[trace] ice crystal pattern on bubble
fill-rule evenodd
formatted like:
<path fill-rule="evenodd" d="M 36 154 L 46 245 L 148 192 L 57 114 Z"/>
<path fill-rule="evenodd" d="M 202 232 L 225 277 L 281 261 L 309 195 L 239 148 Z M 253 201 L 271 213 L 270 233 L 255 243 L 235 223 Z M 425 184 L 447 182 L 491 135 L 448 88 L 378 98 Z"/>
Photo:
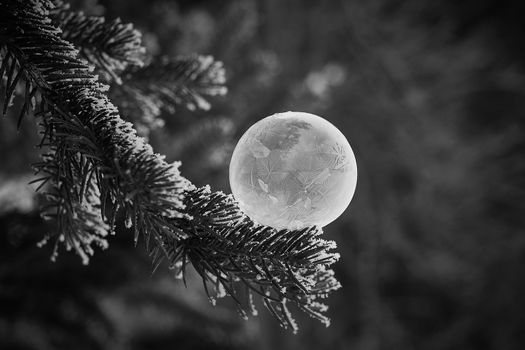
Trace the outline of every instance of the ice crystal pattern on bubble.
<path fill-rule="evenodd" d="M 246 214 L 259 223 L 277 228 L 288 228 L 295 229 L 315 225 L 324 226 L 337 218 L 347 207 L 354 193 L 357 175 L 355 159 L 351 147 L 342 133 L 334 126 L 322 118 L 306 113 L 288 112 L 274 115 L 260 121 L 251 127 L 240 140 L 234 152 L 230 167 L 230 180 L 233 194 Z"/>

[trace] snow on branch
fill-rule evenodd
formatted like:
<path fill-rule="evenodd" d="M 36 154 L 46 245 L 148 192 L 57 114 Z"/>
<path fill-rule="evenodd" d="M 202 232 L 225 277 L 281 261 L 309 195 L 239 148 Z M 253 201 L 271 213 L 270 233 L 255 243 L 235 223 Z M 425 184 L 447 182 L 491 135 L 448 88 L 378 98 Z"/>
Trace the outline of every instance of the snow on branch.
<path fill-rule="evenodd" d="M 120 73 L 129 66 L 142 66 L 144 57 L 145 49 L 141 44 L 142 36 L 138 30 L 134 29 L 132 24 L 123 24 L 119 18 L 109 21 L 100 16 L 88 16 L 81 12 L 71 11 L 69 5 L 61 0 L 54 0 L 56 7 L 51 10 L 50 14 L 54 24 L 62 30 L 61 37 L 72 43 L 89 62 L 97 67 L 104 77 L 112 79 L 116 83 L 121 84 Z"/>
<path fill-rule="evenodd" d="M 7 110 L 21 83 L 24 100 L 22 115 L 30 109 L 36 109 L 43 126 L 42 147 L 45 151 L 41 162 L 34 165 L 40 176 L 37 180 L 46 190 L 48 205 L 42 209 L 43 216 L 56 220 L 58 241 L 79 253 L 85 263 L 93 252 L 92 243 L 106 247 L 105 236 L 112 232 L 116 215 L 121 210 L 126 218 L 126 226 L 135 230 L 135 242 L 141 235 L 157 267 L 164 258 L 184 277 L 186 265 L 191 263 L 203 279 L 204 287 L 211 298 L 230 295 L 242 311 L 255 313 L 254 296 L 262 298 L 264 304 L 283 326 L 297 330 L 288 306 L 293 305 L 327 324 L 326 306 L 319 301 L 340 286 L 329 267 L 339 256 L 333 252 L 335 243 L 320 238 L 321 230 L 314 228 L 292 231 L 275 229 L 256 225 L 241 213 L 235 201 L 221 192 L 212 193 L 208 188 L 197 189 L 179 173 L 178 163 L 167 163 L 161 155 L 154 153 L 150 145 L 137 135 L 131 124 L 121 119 L 117 109 L 106 96 L 107 87 L 99 82 L 89 66 L 72 44 L 62 38 L 60 30 L 52 24 L 50 13 L 55 7 L 50 0 L 0 0 L 0 81 L 7 82 L 3 111 Z M 196 56 L 162 63 L 159 67 L 148 66 L 126 81 L 137 89 L 145 83 L 144 93 L 157 96 L 163 104 L 193 103 L 195 107 L 205 108 L 200 95 L 224 94 L 224 73 L 221 64 L 208 57 Z M 158 79 L 163 88 L 154 89 L 154 79 Z"/>
<path fill-rule="evenodd" d="M 0 29 L 0 41 L 5 55 L 1 63 L 10 69 L 2 69 L 2 74 L 6 74 L 10 90 L 22 76 L 30 84 L 26 91 L 26 97 L 34 88 L 38 89 L 45 113 L 42 113 L 45 129 L 43 144 L 49 145 L 52 154 L 63 150 L 79 154 L 83 159 L 88 159 L 93 168 L 93 173 L 89 179 L 95 181 L 101 195 L 100 204 L 104 220 L 109 221 L 118 208 L 122 208 L 132 216 L 146 216 L 153 215 L 171 218 L 181 215 L 183 191 L 192 185 L 178 173 L 178 163 L 168 164 L 161 155 L 154 153 L 150 145 L 137 135 L 131 124 L 121 119 L 115 106 L 110 102 L 105 94 L 107 87 L 99 83 L 86 62 L 78 58 L 78 52 L 73 45 L 61 38 L 59 29 L 53 26 L 49 17 L 49 11 L 54 5 L 49 1 L 1 1 L 0 22 L 4 24 Z M 70 177 L 68 183 L 79 188 L 87 180 L 87 173 L 82 173 L 80 180 L 72 178 L 75 157 L 54 157 L 44 157 L 44 162 L 36 166 L 42 175 L 41 179 L 57 188 L 63 186 L 63 176 Z M 74 199 L 83 207 L 85 198 L 67 197 L 55 202 L 60 205 L 54 210 L 58 216 L 68 215 L 75 216 L 74 212 L 63 206 Z M 77 189 L 53 192 L 66 195 L 71 191 L 87 193 Z M 58 237 L 73 231 L 65 229 Z M 58 172 L 53 169 L 70 169 Z M 75 222 L 70 219 L 63 222 Z"/>
<path fill-rule="evenodd" d="M 256 314 L 252 299 L 254 295 L 261 297 L 265 305 L 277 318 L 284 327 L 297 331 L 297 327 L 288 309 L 290 302 L 327 325 L 330 320 L 323 314 L 327 307 L 319 301 L 332 291 L 341 287 L 328 267 L 338 259 L 339 255 L 331 251 L 336 247 L 334 242 L 321 239 L 322 229 L 312 227 L 294 231 L 286 230 L 276 230 L 272 228 L 255 224 L 241 213 L 233 198 L 220 192 L 212 192 L 207 188 L 201 188 L 187 193 L 184 204 L 187 217 L 171 220 L 175 231 L 185 232 L 183 237 L 172 241 L 168 236 L 163 245 L 171 264 L 182 277 L 188 261 L 203 278 L 204 286 L 212 302 L 217 297 L 228 295 L 234 299 L 244 315 L 248 312 Z M 154 256 L 161 257 L 155 251 Z"/>

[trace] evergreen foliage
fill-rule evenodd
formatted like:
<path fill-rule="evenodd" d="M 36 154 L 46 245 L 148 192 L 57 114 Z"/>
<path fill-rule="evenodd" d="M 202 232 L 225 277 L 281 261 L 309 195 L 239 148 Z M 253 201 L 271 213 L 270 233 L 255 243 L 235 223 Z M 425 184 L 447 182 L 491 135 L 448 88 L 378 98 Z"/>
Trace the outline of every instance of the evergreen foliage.
<path fill-rule="evenodd" d="M 223 65 L 209 57 L 147 58 L 148 63 L 143 66 L 144 53 L 140 43 L 140 34 L 129 25 L 71 11 L 62 1 L 34 0 L 0 0 L 0 77 L 5 83 L 3 110 L 4 116 L 16 95 L 24 99 L 19 119 L 34 109 L 40 122 L 42 134 L 42 161 L 34 165 L 39 186 L 47 199 L 41 214 L 56 224 L 55 232 L 44 239 L 55 239 L 54 259 L 60 243 L 77 252 L 86 265 L 94 252 L 93 246 L 107 247 L 106 235 L 114 233 L 116 216 L 125 215 L 127 228 L 133 227 L 135 243 L 141 235 L 156 267 L 164 260 L 183 278 L 189 262 L 201 276 L 209 298 L 231 295 L 244 314 L 254 311 L 252 297 L 258 295 L 283 326 L 298 329 L 287 307 L 291 303 L 328 325 L 328 320 L 323 313 L 327 307 L 318 301 L 340 285 L 328 267 L 339 257 L 333 250 L 335 243 L 318 238 L 322 230 L 313 228 L 296 231 L 280 231 L 256 225 L 241 213 L 231 196 L 196 187 L 179 173 L 179 163 L 167 163 L 136 131 L 131 123 L 122 119 L 117 108 L 107 97 L 108 86 L 100 82 L 93 69 L 111 86 L 112 95 L 123 105 L 122 112 L 131 111 L 130 104 L 136 104 L 143 115 L 127 117 L 136 122 L 155 120 L 161 110 L 183 106 L 191 110 L 210 108 L 204 96 L 222 95 L 226 92 Z"/>
<path fill-rule="evenodd" d="M 121 82 L 119 75 L 128 65 L 137 66 L 142 66 L 144 57 L 145 49 L 141 44 L 141 33 L 133 28 L 132 24 L 123 24 L 119 18 L 108 22 L 102 16 L 87 16 L 82 12 L 70 11 L 70 5 L 61 0 L 54 0 L 54 6 L 49 13 L 54 25 L 62 29 L 61 37 L 74 45 L 85 59 L 95 66 L 106 80 L 113 80 L 120 84 Z"/>
<path fill-rule="evenodd" d="M 49 263 L 49 254 L 47 250 L 35 248 L 43 229 L 52 229 L 51 222 L 43 222 L 37 212 L 0 215 L 0 286 L 0 323 L 0 349 L 79 349 L 148 350 L 162 348 L 158 342 L 169 348 L 175 347 L 185 349 L 207 348 L 232 349 L 250 349 L 250 337 L 246 335 L 247 322 L 239 322 L 236 312 L 217 305 L 215 312 L 207 312 L 209 308 L 191 298 L 197 293 L 188 293 L 166 274 L 158 273 L 152 276 L 147 256 L 140 249 L 131 249 L 122 224 L 117 227 L 118 235 L 112 239 L 111 248 L 93 258 L 88 267 L 80 266 L 77 257 L 72 254 L 64 254 L 53 264 Z"/>
<path fill-rule="evenodd" d="M 123 84 L 111 88 L 110 95 L 118 104 L 121 110 L 139 129 L 143 136 L 147 136 L 151 130 L 165 125 L 159 117 L 162 111 L 174 113 L 177 107 L 184 107 L 192 111 L 197 109 L 208 110 L 211 106 L 204 96 L 214 96 L 226 94 L 224 69 L 221 61 L 216 61 L 210 56 L 193 55 L 189 56 L 150 58 L 149 63 L 142 67 L 132 67 L 123 73 Z"/>

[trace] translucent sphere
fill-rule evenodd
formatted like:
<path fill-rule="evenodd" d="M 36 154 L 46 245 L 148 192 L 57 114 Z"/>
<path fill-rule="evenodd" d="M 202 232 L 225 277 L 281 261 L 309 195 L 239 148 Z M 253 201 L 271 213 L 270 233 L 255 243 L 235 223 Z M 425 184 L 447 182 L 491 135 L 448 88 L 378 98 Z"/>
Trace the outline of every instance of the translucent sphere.
<path fill-rule="evenodd" d="M 259 121 L 249 128 L 239 141 L 232 155 L 229 172 L 231 190 L 242 211 L 257 223 L 277 228 L 297 229 L 312 225 L 325 226 L 341 215 L 350 203 L 356 187 L 357 175 L 356 161 L 352 150 L 346 138 L 336 127 L 326 120 L 313 114 L 298 112 L 286 112 L 272 115 Z"/>

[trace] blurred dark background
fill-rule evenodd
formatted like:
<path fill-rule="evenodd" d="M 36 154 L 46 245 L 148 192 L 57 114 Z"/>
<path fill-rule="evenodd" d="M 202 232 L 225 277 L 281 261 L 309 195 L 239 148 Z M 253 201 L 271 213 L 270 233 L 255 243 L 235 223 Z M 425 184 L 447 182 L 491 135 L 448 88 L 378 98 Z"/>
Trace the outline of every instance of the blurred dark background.
<path fill-rule="evenodd" d="M 197 278 L 190 278 L 188 289 L 163 266 L 151 275 L 151 264 L 140 245 L 135 249 L 131 233 L 121 227 L 106 251 L 98 252 L 87 267 L 73 253 L 61 252 L 56 263 L 49 262 L 53 244 L 40 249 L 35 246 L 46 230 L 39 218 L 32 195 L 30 162 L 37 160 L 37 136 L 32 118 L 24 120 L 20 133 L 16 133 L 16 118 L 5 118 L 0 127 L 0 349 L 352 349 L 525 350 L 525 158 L 525 20 L 525 3 L 518 0 L 438 1 L 400 0 L 260 0 L 212 1 L 108 0 L 99 2 L 76 0 L 73 7 L 134 23 L 140 29 L 149 52 L 155 55 L 210 54 L 226 64 L 229 95 L 213 100 L 210 112 L 176 110 L 173 115 L 164 115 L 166 126 L 151 133 L 150 143 L 170 160 L 182 160 L 182 174 L 198 185 L 210 184 L 213 189 L 229 192 L 227 165 L 236 140 L 256 120 L 276 112 L 295 110 L 320 114 L 344 131 L 356 154 L 359 174 L 356 196 L 343 216 L 325 228 L 326 237 L 337 241 L 341 259 L 333 268 L 343 287 L 328 298 L 333 326 L 326 328 L 314 320 L 295 314 L 302 330 L 295 336 L 285 330 L 261 307 L 258 317 L 243 322 L 227 300 L 211 307 Z"/>

